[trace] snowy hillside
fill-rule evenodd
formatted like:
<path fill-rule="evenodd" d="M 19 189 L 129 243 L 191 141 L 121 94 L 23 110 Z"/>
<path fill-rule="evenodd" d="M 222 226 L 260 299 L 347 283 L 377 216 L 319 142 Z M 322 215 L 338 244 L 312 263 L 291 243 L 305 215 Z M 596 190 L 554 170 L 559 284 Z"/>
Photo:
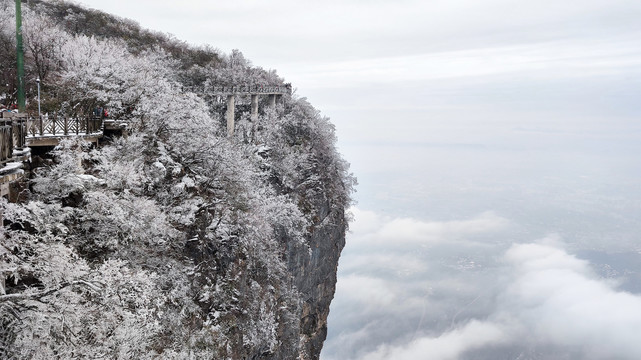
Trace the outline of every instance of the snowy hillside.
<path fill-rule="evenodd" d="M 142 30 L 135 23 L 57 1 L 33 1 L 23 4 L 28 110 L 37 109 L 34 78 L 41 78 L 43 113 L 71 116 L 89 114 L 94 108 L 109 108 L 111 118 L 127 122 L 128 136 L 114 137 L 97 148 L 71 138 L 33 164 L 30 180 L 18 203 L 1 202 L 4 224 L 0 236 L 0 320 L 0 357 L 14 359 L 91 358 L 130 359 L 160 358 L 165 359 L 317 359 L 326 334 L 326 320 L 335 287 L 337 261 L 344 243 L 346 212 L 355 180 L 348 171 L 348 165 L 336 151 L 333 125 L 304 99 L 287 93 L 275 107 L 262 98 L 257 119 L 239 110 L 234 136 L 228 138 L 221 98 L 201 90 L 212 86 L 257 85 L 285 85 L 275 72 L 252 66 L 238 51 L 225 55 L 211 48 L 193 48 L 169 36 Z M 11 103 L 15 84 L 15 30 L 13 1 L 0 0 L 0 101 Z M 241 110 L 249 99 L 239 98 Z"/>

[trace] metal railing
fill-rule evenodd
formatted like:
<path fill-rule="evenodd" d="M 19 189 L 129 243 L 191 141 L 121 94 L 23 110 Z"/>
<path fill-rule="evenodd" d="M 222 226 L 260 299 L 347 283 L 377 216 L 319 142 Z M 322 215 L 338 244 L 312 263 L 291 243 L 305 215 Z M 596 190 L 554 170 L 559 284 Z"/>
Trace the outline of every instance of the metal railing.
<path fill-rule="evenodd" d="M 19 151 L 27 146 L 27 141 L 36 139 L 40 137 L 58 137 L 78 135 L 102 135 L 104 127 L 104 119 L 97 117 L 74 118 L 64 117 L 51 117 L 29 118 L 27 114 L 0 113 L 0 167 L 9 162 L 15 161 L 19 161 L 20 151 L 14 156 L 15 149 Z"/>
<path fill-rule="evenodd" d="M 65 117 L 50 117 L 42 116 L 39 118 L 29 119 L 27 125 L 27 136 L 33 137 L 44 136 L 58 136 L 81 135 L 86 135 L 102 133 L 104 122 L 102 118 L 98 117 L 73 118 Z"/>
<path fill-rule="evenodd" d="M 14 160 L 13 155 L 14 149 L 21 149 L 25 146 L 26 138 L 25 140 L 26 130 L 26 118 L 11 117 L 13 118 L 2 117 L 4 118 L 0 118 L 0 164 L 3 165 Z"/>
<path fill-rule="evenodd" d="M 182 91 L 190 91 L 195 93 L 199 93 L 215 95 L 229 95 L 233 94 L 238 95 L 277 95 L 292 94 L 292 85 L 288 83 L 283 85 L 259 85 L 253 84 L 231 85 L 220 85 L 198 86 L 184 86 Z"/>

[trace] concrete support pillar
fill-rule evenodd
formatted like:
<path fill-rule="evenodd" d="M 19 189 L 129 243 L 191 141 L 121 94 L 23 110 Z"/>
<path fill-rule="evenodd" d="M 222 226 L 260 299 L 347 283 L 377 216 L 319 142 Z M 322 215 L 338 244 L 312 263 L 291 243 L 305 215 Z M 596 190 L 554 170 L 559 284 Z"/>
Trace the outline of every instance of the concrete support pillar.
<path fill-rule="evenodd" d="M 228 95 L 227 98 L 227 109 L 226 113 L 227 129 L 228 136 L 232 136 L 234 132 L 235 109 L 235 99 L 234 95 Z"/>
<path fill-rule="evenodd" d="M 257 121 L 258 117 L 258 95 L 256 94 L 252 94 L 251 97 L 251 120 L 253 121 Z"/>

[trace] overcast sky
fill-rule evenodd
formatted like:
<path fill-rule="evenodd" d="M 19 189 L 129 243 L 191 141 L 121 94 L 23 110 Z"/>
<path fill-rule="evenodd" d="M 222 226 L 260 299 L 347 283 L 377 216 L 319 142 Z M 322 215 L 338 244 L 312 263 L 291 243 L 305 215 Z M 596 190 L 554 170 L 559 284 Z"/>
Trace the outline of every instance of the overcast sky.
<path fill-rule="evenodd" d="M 209 44 L 225 52 L 239 48 L 255 65 L 275 70 L 336 124 L 340 148 L 359 180 L 355 218 L 339 268 L 338 290 L 332 306 L 323 359 L 641 359 L 641 255 L 641 160 L 641 105 L 641 3 L 637 0 L 484 0 L 408 0 L 244 1 L 85 0 L 79 3 L 138 21 L 142 26 L 169 33 L 192 44 Z"/>

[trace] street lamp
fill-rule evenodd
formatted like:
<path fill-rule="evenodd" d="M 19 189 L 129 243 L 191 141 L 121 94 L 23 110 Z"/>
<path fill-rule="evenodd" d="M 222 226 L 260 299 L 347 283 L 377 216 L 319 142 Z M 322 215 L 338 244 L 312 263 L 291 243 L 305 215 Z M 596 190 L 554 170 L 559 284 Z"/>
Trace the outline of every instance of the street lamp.
<path fill-rule="evenodd" d="M 25 112 L 25 102 L 24 79 L 24 53 L 22 33 L 22 25 L 21 4 L 21 0 L 15 0 L 16 10 L 16 31 L 17 67 L 17 78 L 18 82 L 17 97 L 18 108 L 20 113 Z"/>
<path fill-rule="evenodd" d="M 41 110 L 40 93 L 40 79 L 38 76 L 36 79 L 37 84 L 38 98 L 38 114 L 40 118 L 41 116 Z"/>

